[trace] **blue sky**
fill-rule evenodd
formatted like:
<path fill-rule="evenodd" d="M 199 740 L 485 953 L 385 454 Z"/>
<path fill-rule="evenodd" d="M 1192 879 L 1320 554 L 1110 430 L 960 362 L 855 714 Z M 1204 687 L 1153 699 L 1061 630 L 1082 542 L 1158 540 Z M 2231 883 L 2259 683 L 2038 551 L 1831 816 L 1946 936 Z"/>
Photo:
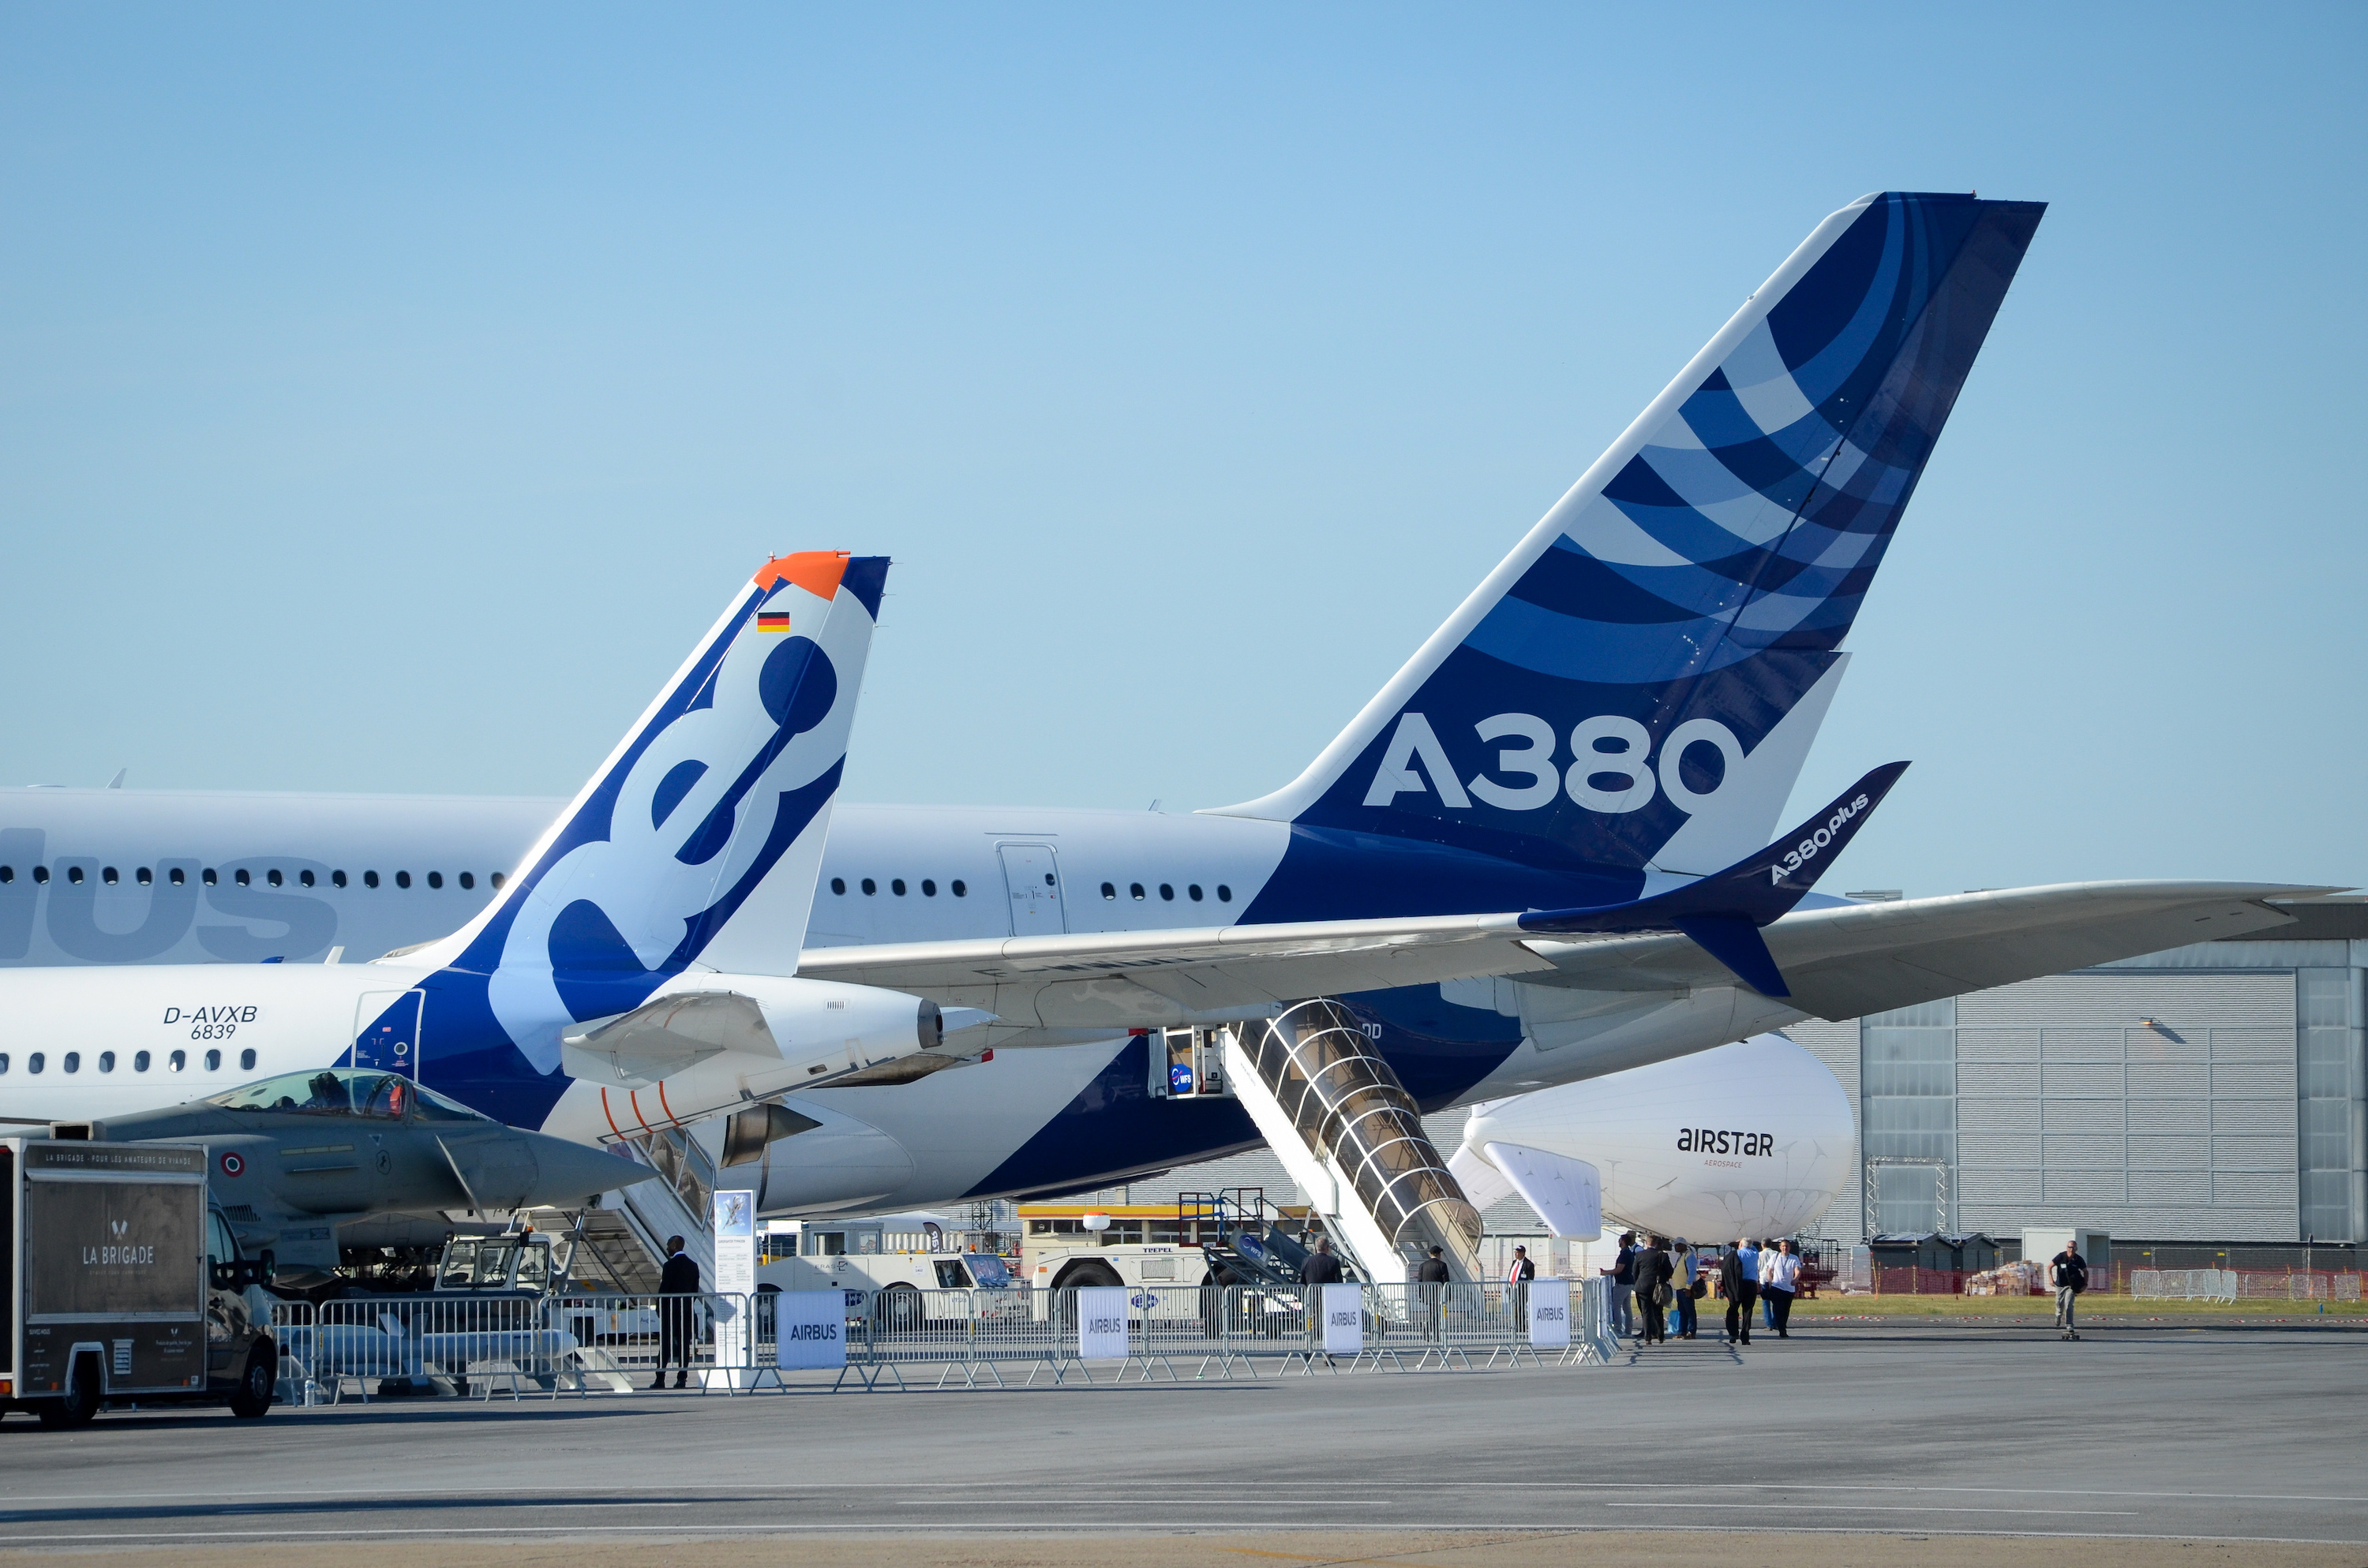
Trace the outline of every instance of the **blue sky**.
<path fill-rule="evenodd" d="M 1840 884 L 1931 892 L 2100 876 L 2210 875 L 2368 883 L 2362 838 L 2362 172 L 2368 12 L 2359 7 L 1486 9 L 188 7 L 15 5 L 0 12 L 0 779 L 148 786 L 564 793 L 579 783 L 758 560 L 789 548 L 847 548 L 897 556 L 848 777 L 853 799 L 1193 808 L 1260 795 L 1293 776 L 1824 214 L 1872 188 L 1969 189 L 2054 203 L 1849 643 L 1859 654 L 1794 800 L 1805 811 L 1877 761 L 1917 762 L 1839 870 Z"/>

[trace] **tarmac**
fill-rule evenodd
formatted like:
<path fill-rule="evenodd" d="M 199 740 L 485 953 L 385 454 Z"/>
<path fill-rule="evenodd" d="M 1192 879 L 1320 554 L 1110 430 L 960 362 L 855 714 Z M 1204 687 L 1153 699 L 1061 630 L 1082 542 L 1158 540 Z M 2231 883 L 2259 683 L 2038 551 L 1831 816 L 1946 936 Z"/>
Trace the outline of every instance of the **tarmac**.
<path fill-rule="evenodd" d="M 1007 1563 L 1379 1561 L 1417 1562 L 1642 1562 L 1684 1546 L 1660 1531 L 1787 1534 L 1754 1554 L 1814 1552 L 1826 1564 L 1993 1561 L 1998 1537 L 2079 1536 L 2091 1566 L 2159 1561 L 2164 1539 L 2198 1543 L 2180 1561 L 2368 1563 L 2368 1450 L 2358 1438 L 2368 1379 L 2368 1333 L 2351 1328 L 2110 1330 L 2066 1344 L 2045 1329 L 1811 1324 L 1741 1351 L 1709 1337 L 1628 1353 L 1613 1367 L 1344 1374 L 1140 1382 L 950 1392 L 675 1393 L 282 1409 L 254 1424 L 217 1412 L 110 1413 L 73 1434 L 44 1432 L 21 1415 L 0 1423 L 0 1554 L 75 1551 L 174 1568 L 256 1563 L 345 1542 L 368 1558 L 436 1540 L 440 1568 L 556 1561 L 588 1568 L 667 1548 L 677 1568 L 701 1562 Z"/>

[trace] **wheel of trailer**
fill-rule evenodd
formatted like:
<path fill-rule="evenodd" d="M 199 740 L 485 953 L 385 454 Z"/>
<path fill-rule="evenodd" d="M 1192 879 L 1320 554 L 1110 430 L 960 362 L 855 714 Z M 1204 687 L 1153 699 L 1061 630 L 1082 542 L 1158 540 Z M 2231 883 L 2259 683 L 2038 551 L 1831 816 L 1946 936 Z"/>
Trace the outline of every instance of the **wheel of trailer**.
<path fill-rule="evenodd" d="M 924 1324 L 925 1310 L 920 1292 L 909 1284 L 898 1283 L 888 1286 L 880 1292 L 874 1302 L 874 1323 L 876 1326 L 893 1331 L 918 1329 Z"/>
<path fill-rule="evenodd" d="M 38 1404 L 37 1418 L 43 1427 L 53 1429 L 72 1428 L 90 1422 L 97 1415 L 101 1400 L 101 1369 L 97 1357 L 85 1353 L 73 1363 L 64 1394 L 59 1398 L 43 1400 Z"/>
<path fill-rule="evenodd" d="M 245 1419 L 258 1419 L 266 1415 L 273 1403 L 276 1380 L 276 1358 L 267 1346 L 257 1346 L 250 1354 L 238 1385 L 229 1400 L 229 1408 L 235 1416 Z"/>

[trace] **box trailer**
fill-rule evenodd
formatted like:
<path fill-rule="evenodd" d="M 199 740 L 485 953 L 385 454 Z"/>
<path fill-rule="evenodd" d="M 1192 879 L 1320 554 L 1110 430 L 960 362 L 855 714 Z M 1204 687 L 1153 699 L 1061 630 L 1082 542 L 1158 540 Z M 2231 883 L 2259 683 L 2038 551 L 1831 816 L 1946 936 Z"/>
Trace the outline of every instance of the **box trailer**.
<path fill-rule="evenodd" d="M 0 1138 L 0 1410 L 31 1410 L 46 1426 L 79 1426 L 109 1402 L 228 1403 L 240 1416 L 260 1416 L 270 1407 L 277 1356 L 245 1294 L 269 1266 L 239 1258 L 226 1221 L 209 1204 L 207 1152 L 202 1146 Z"/>

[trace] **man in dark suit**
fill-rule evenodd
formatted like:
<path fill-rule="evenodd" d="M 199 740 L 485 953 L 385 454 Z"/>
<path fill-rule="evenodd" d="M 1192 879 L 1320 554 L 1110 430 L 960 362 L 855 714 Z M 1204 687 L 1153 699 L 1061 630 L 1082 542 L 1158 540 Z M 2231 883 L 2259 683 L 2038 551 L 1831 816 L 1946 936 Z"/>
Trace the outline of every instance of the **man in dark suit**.
<path fill-rule="evenodd" d="M 1443 1258 L 1442 1248 L 1435 1245 L 1429 1249 L 1429 1256 L 1417 1267 L 1416 1278 L 1425 1312 L 1424 1338 L 1429 1341 L 1439 1342 L 1443 1335 L 1446 1287 L 1452 1282 L 1452 1274 Z"/>
<path fill-rule="evenodd" d="M 652 1389 L 664 1388 L 666 1369 L 670 1361 L 678 1369 L 675 1388 L 685 1389 L 689 1360 L 694 1303 L 690 1299 L 700 1292 L 700 1269 L 695 1260 L 685 1255 L 685 1238 L 676 1234 L 667 1240 L 668 1256 L 661 1273 L 659 1311 L 661 1334 L 660 1358 Z"/>
<path fill-rule="evenodd" d="M 1744 1241 L 1738 1239 L 1720 1261 L 1721 1291 L 1725 1301 L 1725 1329 L 1729 1343 L 1750 1344 L 1749 1327 L 1758 1291 L 1756 1262 L 1747 1265 Z"/>
<path fill-rule="evenodd" d="M 1302 1266 L 1303 1293 L 1303 1315 L 1310 1352 L 1323 1343 L 1322 1286 L 1342 1282 L 1342 1269 L 1338 1259 L 1331 1251 L 1327 1238 L 1318 1237 Z"/>

